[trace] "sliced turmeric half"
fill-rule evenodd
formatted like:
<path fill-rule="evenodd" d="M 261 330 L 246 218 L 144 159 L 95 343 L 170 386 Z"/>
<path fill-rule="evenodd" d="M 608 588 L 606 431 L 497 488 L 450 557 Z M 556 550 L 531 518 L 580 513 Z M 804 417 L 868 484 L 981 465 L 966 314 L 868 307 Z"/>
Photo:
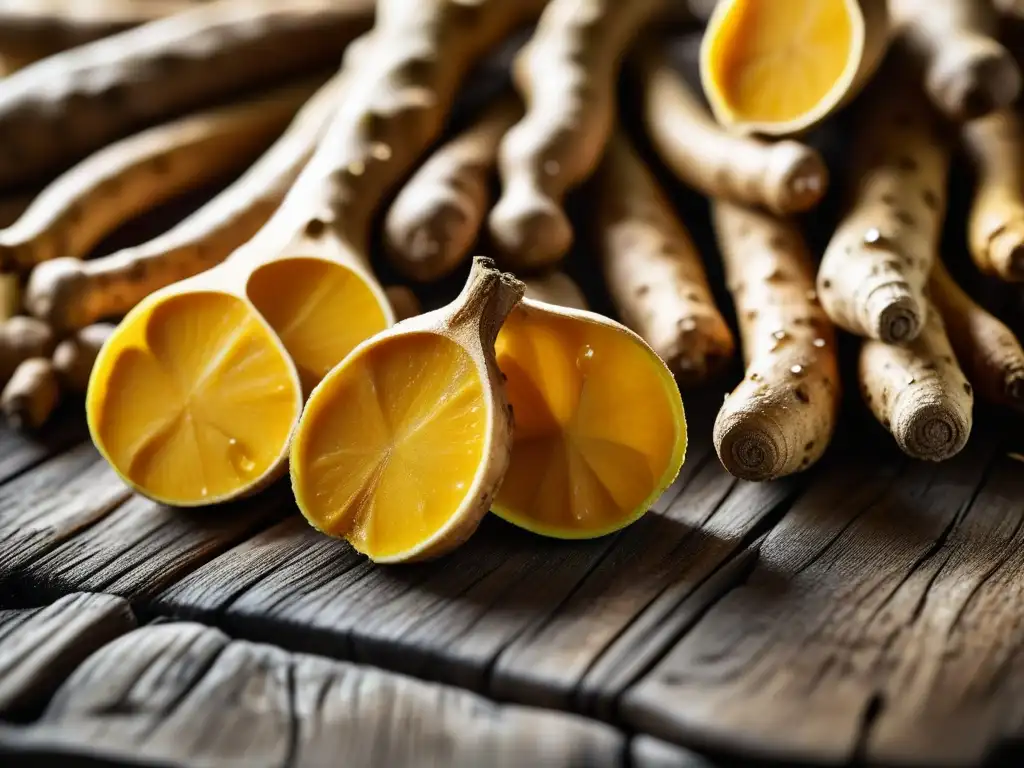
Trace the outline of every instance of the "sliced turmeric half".
<path fill-rule="evenodd" d="M 784 135 L 799 133 L 817 123 L 852 97 L 874 72 L 887 46 L 889 34 L 884 0 L 741 0 L 720 0 L 708 23 L 701 48 L 701 77 L 706 96 L 718 121 L 742 132 Z"/>
<path fill-rule="evenodd" d="M 687 441 L 686 423 L 680 392 L 667 366 L 639 336 L 616 322 L 590 311 L 525 299 L 508 317 L 496 341 L 498 366 L 507 377 L 507 395 L 515 417 L 511 463 L 491 510 L 507 521 L 538 534 L 567 539 L 593 538 L 619 530 L 639 518 L 674 480 L 683 463 Z"/>

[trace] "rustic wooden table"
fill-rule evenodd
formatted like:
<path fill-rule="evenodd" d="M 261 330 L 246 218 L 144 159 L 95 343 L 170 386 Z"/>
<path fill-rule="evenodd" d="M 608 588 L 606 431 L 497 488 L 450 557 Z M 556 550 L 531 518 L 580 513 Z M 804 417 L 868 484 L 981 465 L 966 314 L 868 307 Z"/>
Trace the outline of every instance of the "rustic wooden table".
<path fill-rule="evenodd" d="M 1024 441 L 984 413 L 966 451 L 947 464 L 929 465 L 902 459 L 885 434 L 856 410 L 822 465 L 801 478 L 759 485 L 737 481 L 722 469 L 707 440 L 714 402 L 703 396 L 689 399 L 692 442 L 682 475 L 652 513 L 618 535 L 581 544 L 543 540 L 491 519 L 465 547 L 443 561 L 411 567 L 376 567 L 308 527 L 291 505 L 286 487 L 225 509 L 178 512 L 133 496 L 85 440 L 75 404 L 41 440 L 0 431 L 0 716 L 0 746 L 13 763 L 96 754 L 123 764 L 279 766 L 376 765 L 702 765 L 749 757 L 826 764 L 851 762 L 968 765 L 1012 753 L 1024 714 L 1024 464 L 1012 455 Z"/>

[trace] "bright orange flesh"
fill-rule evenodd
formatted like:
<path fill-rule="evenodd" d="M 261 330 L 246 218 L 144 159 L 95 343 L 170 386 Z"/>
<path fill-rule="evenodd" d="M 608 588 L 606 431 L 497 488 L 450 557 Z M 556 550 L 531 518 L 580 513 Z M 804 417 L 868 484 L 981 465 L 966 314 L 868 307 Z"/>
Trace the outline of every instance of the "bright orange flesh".
<path fill-rule="evenodd" d="M 280 460 L 301 407 L 295 375 L 279 343 L 244 301 L 224 293 L 204 292 L 172 296 L 138 308 L 123 323 L 104 348 L 94 369 L 87 396 L 87 412 L 94 443 L 124 479 L 151 497 L 176 506 L 206 504 L 232 497 L 251 486 Z"/>
<path fill-rule="evenodd" d="M 735 0 L 714 31 L 708 59 L 710 81 L 715 84 L 718 98 L 737 121 L 756 123 L 783 123 L 795 120 L 816 108 L 833 90 L 847 70 L 853 54 L 854 30 L 848 0 Z"/>
<path fill-rule="evenodd" d="M 247 283 L 247 295 L 278 335 L 297 367 L 305 389 L 309 391 L 358 344 L 390 325 L 378 298 L 360 275 L 345 266 L 318 258 L 290 258 L 272 262 L 256 270 Z"/>
<path fill-rule="evenodd" d="M 514 440 L 511 462 L 492 510 L 512 523 L 541 534 L 565 538 L 587 538 L 614 531 L 635 520 L 673 480 L 682 464 L 686 442 L 685 422 L 678 390 L 667 369 L 648 348 L 620 329 L 574 317 L 558 316 L 522 305 L 509 316 L 495 344 L 499 368 L 507 377 L 507 394 L 514 413 Z"/>
<path fill-rule="evenodd" d="M 469 354 L 459 344 L 439 335 L 425 332 L 388 337 L 355 353 L 328 375 L 310 397 L 297 432 L 291 454 L 293 488 L 301 510 L 316 528 L 331 535 L 346 537 L 357 550 L 376 559 L 391 558 L 416 549 L 440 532 L 465 503 L 483 461 L 490 415 L 481 376 Z"/>

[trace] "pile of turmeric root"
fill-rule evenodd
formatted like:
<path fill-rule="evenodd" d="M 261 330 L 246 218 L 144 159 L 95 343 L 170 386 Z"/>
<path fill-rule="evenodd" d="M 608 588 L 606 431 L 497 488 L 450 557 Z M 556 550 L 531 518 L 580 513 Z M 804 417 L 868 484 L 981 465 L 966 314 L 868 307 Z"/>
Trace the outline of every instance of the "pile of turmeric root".
<path fill-rule="evenodd" d="M 768 480 L 807 469 L 822 456 L 834 435 L 842 392 L 836 330 L 860 340 L 856 383 L 869 410 L 910 457 L 939 461 L 957 454 L 970 436 L 975 397 L 1024 410 L 1024 351 L 1011 329 L 958 285 L 943 262 L 960 244 L 942 242 L 951 157 L 969 158 L 976 181 L 967 227 L 972 269 L 991 279 L 1024 284 L 1024 126 L 1015 108 L 1023 81 L 1012 43 L 998 36 L 1024 8 L 1011 0 L 427 0 L 36 0 L 0 3 L 0 52 L 7 70 L 0 82 L 0 379 L 0 407 L 12 423 L 33 430 L 48 421 L 64 394 L 85 394 L 95 362 L 127 314 L 216 291 L 243 300 L 255 334 L 271 329 L 294 362 L 304 398 L 354 347 L 421 311 L 419 299 L 484 253 L 524 282 L 528 298 L 583 309 L 587 302 L 564 269 L 566 256 L 602 279 L 616 316 L 664 362 L 683 391 L 718 384 L 741 348 L 746 373 L 721 406 L 714 428 L 714 445 L 725 468 L 743 479 Z M 201 207 L 154 239 L 96 257 L 96 248 L 125 223 L 191 190 L 218 188 Z M 666 175 L 709 199 L 717 252 L 699 253 L 689 229 L 706 225 L 673 206 Z M 834 232 L 822 253 L 812 253 L 802 229 L 829 194 L 839 202 Z M 814 130 L 842 123 L 845 162 L 830 169 L 813 143 Z M 735 311 L 738 339 L 716 301 L 708 275 L 718 258 Z M 665 52 L 682 37 L 699 40 L 699 74 L 684 72 Z M 135 403 L 151 396 L 123 385 L 120 371 L 106 372 L 103 395 Z M 317 264 L 342 263 L 354 277 L 337 280 Z M 209 333 L 198 302 L 193 319 L 198 339 Z"/>

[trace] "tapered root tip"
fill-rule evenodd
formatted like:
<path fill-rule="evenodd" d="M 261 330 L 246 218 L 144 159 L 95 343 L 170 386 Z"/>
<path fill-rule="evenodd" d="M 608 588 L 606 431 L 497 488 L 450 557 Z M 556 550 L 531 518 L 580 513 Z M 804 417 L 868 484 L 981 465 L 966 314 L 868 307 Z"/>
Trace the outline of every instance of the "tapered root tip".
<path fill-rule="evenodd" d="M 780 428 L 773 421 L 744 414 L 735 414 L 730 417 L 716 419 L 714 431 L 714 443 L 721 462 L 730 473 L 740 479 L 757 482 L 770 480 L 779 476 L 783 469 L 788 455 L 786 440 Z"/>
<path fill-rule="evenodd" d="M 474 243 L 477 226 L 470 221 L 466 211 L 455 205 L 445 205 L 411 221 L 404 226 L 388 222 L 385 231 L 388 254 L 397 270 L 407 278 L 421 282 L 431 282 L 443 277 L 455 269 L 463 261 Z"/>
<path fill-rule="evenodd" d="M 993 236 L 989 243 L 988 256 L 992 269 L 1004 279 L 1019 282 L 1024 282 L 1024 222 L 1016 222 L 1013 226 L 1009 226 Z"/>
<path fill-rule="evenodd" d="M 951 458 L 962 450 L 966 443 L 970 433 L 970 417 L 951 404 L 939 403 L 915 404 L 902 418 L 895 414 L 892 426 L 894 435 L 901 449 L 908 455 L 914 458 L 931 461 L 941 461 Z"/>
<path fill-rule="evenodd" d="M 962 44 L 946 48 L 936 59 L 935 64 L 927 79 L 927 87 L 935 104 L 950 118 L 959 121 L 973 119 L 1009 105 L 1015 100 L 1021 89 L 1021 73 L 1011 54 L 994 40 L 980 35 L 966 38 Z"/>
<path fill-rule="evenodd" d="M 558 204 L 545 197 L 516 197 L 504 196 L 491 211 L 489 222 L 490 234 L 510 267 L 528 270 L 539 270 L 556 264 L 570 249 L 573 239 L 573 232 L 570 222 Z"/>
<path fill-rule="evenodd" d="M 870 294 L 865 306 L 866 316 L 865 326 L 870 336 L 890 344 L 905 344 L 915 339 L 922 329 L 925 319 L 925 310 L 921 303 L 901 285 L 885 285 L 877 289 Z"/>
<path fill-rule="evenodd" d="M 783 141 L 773 146 L 769 178 L 778 180 L 770 185 L 778 193 L 766 203 L 775 213 L 782 214 L 804 212 L 816 206 L 827 192 L 829 177 L 827 166 L 819 153 L 809 147 L 794 141 Z"/>

